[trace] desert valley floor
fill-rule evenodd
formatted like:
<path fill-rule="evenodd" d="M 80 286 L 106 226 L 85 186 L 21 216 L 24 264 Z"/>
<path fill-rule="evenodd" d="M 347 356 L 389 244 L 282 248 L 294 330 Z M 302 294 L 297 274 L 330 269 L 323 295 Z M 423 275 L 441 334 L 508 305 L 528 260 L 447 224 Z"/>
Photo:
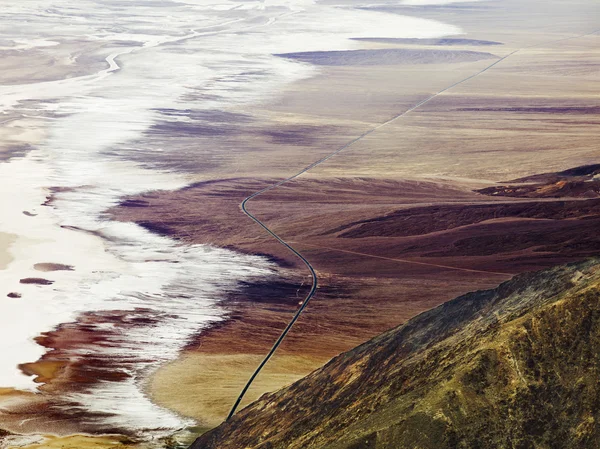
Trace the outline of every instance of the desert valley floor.
<path fill-rule="evenodd" d="M 516 275 L 598 255 L 600 248 L 600 83 L 599 8 L 591 1 L 498 0 L 436 4 L 432 2 L 384 2 L 377 4 L 323 0 L 318 4 L 440 21 L 459 28 L 462 33 L 442 38 L 416 39 L 371 35 L 355 38 L 352 51 L 289 51 L 275 57 L 314 72 L 264 93 L 254 101 L 235 103 L 208 111 L 193 108 L 196 103 L 158 106 L 162 119 L 148 126 L 138 139 L 117 141 L 128 149 L 126 163 L 183 176 L 185 181 L 165 179 L 155 188 L 125 188 L 99 208 L 98 217 L 122 230 L 135 224 L 154 238 L 165 239 L 182 253 L 209 244 L 225 268 L 215 270 L 216 286 L 204 290 L 221 312 L 201 309 L 209 324 L 190 329 L 172 357 L 138 372 L 132 366 L 146 363 L 118 351 L 108 356 L 93 349 L 118 344 L 113 328 L 125 334 L 142 335 L 176 310 L 144 308 L 141 301 L 126 309 L 107 307 L 80 312 L 34 337 L 42 350 L 38 360 L 22 360 L 18 368 L 38 383 L 38 391 L 0 387 L 0 429 L 7 431 L 7 449 L 15 435 L 34 435 L 27 448 L 154 447 L 137 432 L 129 432 L 118 420 L 106 425 L 101 410 L 64 408 L 82 391 L 132 381 L 132 377 L 149 374 L 139 386 L 140 395 L 185 421 L 186 431 L 173 432 L 175 440 L 188 443 L 195 434 L 222 423 L 244 384 L 302 302 L 310 287 L 310 277 L 302 262 L 242 213 L 239 204 L 249 195 L 294 174 L 344 146 L 344 150 L 299 177 L 248 202 L 248 209 L 308 259 L 320 277 L 317 294 L 244 398 L 243 406 L 300 378 L 339 354 L 394 326 L 466 292 L 494 287 Z M 63 119 L 50 98 L 43 113 L 7 112 L 0 152 L 5 165 L 35 155 L 58 131 L 43 123 Z M 25 301 L 37 292 L 47 292 L 80 268 L 54 252 L 6 289 L 7 301 Z M 36 67 L 23 72 L 20 52 L 12 51 L 2 64 L 7 86 L 25 78 L 31 83 L 81 75 L 79 71 L 39 57 Z M 23 223 L 34 222 L 40 210 L 60 210 L 88 181 L 85 176 L 56 186 L 51 175 L 39 183 L 43 195 L 36 208 L 19 211 Z M 20 229 L 0 229 L 0 273 L 27 250 L 12 251 Z M 87 239 L 116 235 L 67 218 L 60 232 L 80 232 Z M 223 249 L 240 255 L 253 269 L 237 271 L 228 264 L 237 265 Z M 81 73 L 104 69 L 102 60 L 91 59 Z M 141 254 L 141 263 L 170 257 L 158 252 Z M 212 101 L 210 95 L 188 95 L 195 102 Z M 118 154 L 117 144 L 102 149 L 99 154 Z M 114 182 L 127 170 L 114 166 Z M 65 43 L 53 51 L 73 52 Z M 80 201 L 95 201 L 95 190 Z M 146 278 L 160 275 L 160 266 Z M 135 182 L 123 174 L 122 183 Z M 180 296 L 193 294 L 182 288 Z M 123 54 L 125 72 L 129 61 Z"/>

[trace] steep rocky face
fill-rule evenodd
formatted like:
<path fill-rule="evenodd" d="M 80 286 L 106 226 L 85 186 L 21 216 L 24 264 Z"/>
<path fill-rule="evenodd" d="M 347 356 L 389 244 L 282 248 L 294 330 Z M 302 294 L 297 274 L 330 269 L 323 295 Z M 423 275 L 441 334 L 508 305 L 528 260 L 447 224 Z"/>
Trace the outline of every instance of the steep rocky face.
<path fill-rule="evenodd" d="M 324 367 L 286 388 L 263 397 L 237 414 L 234 418 L 200 437 L 193 445 L 192 449 L 231 448 L 291 449 L 298 448 L 357 449 L 402 448 L 442 449 L 467 448 L 596 448 L 600 445 L 600 261 L 594 260 L 518 276 L 495 289 L 467 294 L 419 316 L 334 359 Z"/>

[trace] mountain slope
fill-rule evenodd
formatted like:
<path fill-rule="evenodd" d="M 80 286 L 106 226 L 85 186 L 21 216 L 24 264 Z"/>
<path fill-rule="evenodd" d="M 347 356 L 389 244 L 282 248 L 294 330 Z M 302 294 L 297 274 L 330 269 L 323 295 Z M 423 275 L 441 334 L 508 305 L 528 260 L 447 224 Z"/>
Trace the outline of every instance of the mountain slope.
<path fill-rule="evenodd" d="M 227 422 L 200 437 L 193 445 L 193 449 L 290 448 L 366 449 L 393 448 L 591 448 L 600 446 L 600 279 L 600 260 L 589 261 L 518 276 L 495 289 L 467 294 L 419 316 L 334 359 L 324 367 L 286 388 L 264 396 Z"/>

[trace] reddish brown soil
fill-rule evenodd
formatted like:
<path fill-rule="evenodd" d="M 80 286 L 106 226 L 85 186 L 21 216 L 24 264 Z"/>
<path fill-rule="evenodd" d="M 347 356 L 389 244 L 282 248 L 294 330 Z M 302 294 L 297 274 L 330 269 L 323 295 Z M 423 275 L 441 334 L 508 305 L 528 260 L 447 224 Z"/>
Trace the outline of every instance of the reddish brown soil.
<path fill-rule="evenodd" d="M 562 180 L 590 180 L 597 175 L 600 174 L 600 164 L 590 164 L 569 169 L 559 172 L 554 172 L 538 174 L 517 179 L 511 182 L 538 182 L 553 183 Z"/>
<path fill-rule="evenodd" d="M 600 164 L 595 164 L 577 167 L 560 172 L 552 172 L 529 176 L 511 181 L 505 185 L 489 187 L 477 191 L 485 195 L 529 198 L 562 198 L 566 197 L 575 198 L 596 198 L 600 196 L 600 179 L 597 178 L 600 173 Z"/>
<path fill-rule="evenodd" d="M 317 364 L 462 293 L 494 286 L 518 273 L 583 258 L 600 250 L 596 229 L 600 223 L 600 200 L 537 200 L 486 196 L 452 183 L 363 179 L 358 178 L 317 180 L 306 178 L 291 183 L 251 201 L 249 209 L 302 252 L 318 271 L 320 285 L 315 297 L 277 353 L 281 355 L 302 355 Z M 233 179 L 200 183 L 175 192 L 155 192 L 127 199 L 110 213 L 118 220 L 134 221 L 151 230 L 190 243 L 209 243 L 249 253 L 268 255 L 280 268 L 278 277 L 243 284 L 221 303 L 229 312 L 228 319 L 199 334 L 189 343 L 188 351 L 207 354 L 265 354 L 298 307 L 310 285 L 310 277 L 298 260 L 240 212 L 239 204 L 247 195 L 268 185 L 272 180 Z M 152 325 L 153 315 L 137 309 L 135 323 L 128 312 L 117 311 L 87 314 L 37 339 L 48 351 L 38 362 L 21 366 L 22 371 L 35 376 L 58 420 L 70 419 L 60 410 L 79 409 L 58 403 L 62 391 L 76 391 L 100 381 L 120 381 L 127 377 L 129 365 L 140 363 L 128 357 L 104 356 L 100 350 L 81 356 L 80 347 L 111 345 L 115 335 L 132 327 Z M 47 412 L 31 412 L 32 424 L 39 424 Z M 93 429 L 95 417 L 86 415 L 86 429 Z M 95 324 L 113 322 L 113 331 Z M 255 366 L 244 366 L 239 369 L 251 371 Z"/>
<path fill-rule="evenodd" d="M 53 284 L 54 281 L 49 280 L 42 278 L 24 278 L 20 280 L 21 285 L 22 284 L 30 284 L 45 285 L 49 285 Z"/>
<path fill-rule="evenodd" d="M 513 197 L 534 198 L 559 198 L 563 197 L 584 198 L 595 198 L 600 196 L 600 181 L 567 181 L 562 180 L 551 183 L 523 185 L 514 185 L 491 187 L 480 190 L 481 194 Z"/>
<path fill-rule="evenodd" d="M 486 221 L 510 218 L 517 219 L 560 220 L 593 218 L 600 216 L 600 200 L 589 201 L 574 201 L 532 202 L 474 205 L 445 205 L 413 208 L 400 210 L 387 215 L 354 223 L 332 230 L 332 232 L 340 232 L 339 237 L 344 238 L 358 238 L 384 236 L 389 237 L 398 237 L 422 235 L 453 229 Z"/>
<path fill-rule="evenodd" d="M 72 433 L 91 432 L 128 434 L 131 429 L 111 428 L 106 426 L 105 419 L 110 413 L 91 412 L 72 398 L 65 397 L 65 393 L 79 392 L 95 386 L 99 383 L 118 382 L 130 378 L 136 367 L 153 361 L 146 360 L 134 351 L 129 350 L 122 336 L 137 328 L 151 328 L 158 319 L 156 312 L 148 309 L 138 309 L 129 311 L 118 310 L 83 313 L 75 321 L 63 324 L 53 331 L 45 333 L 35 339 L 38 344 L 48 350 L 37 362 L 21 364 L 19 367 L 24 374 L 35 376 L 34 381 L 39 384 L 36 402 L 32 405 L 15 403 L 4 407 L 10 416 L 14 416 L 15 422 L 7 418 L 10 429 L 16 432 L 28 432 L 34 430 L 60 434 L 64 432 Z M 28 416 L 24 421 L 22 415 Z M 116 347 L 122 348 L 115 352 Z M 113 326 L 106 326 L 107 322 Z"/>
<path fill-rule="evenodd" d="M 538 202 L 488 197 L 449 183 L 363 179 L 301 179 L 261 196 L 249 204 L 249 209 L 307 257 L 319 273 L 321 289 L 282 347 L 283 352 L 331 356 L 351 347 L 384 330 L 462 293 L 495 285 L 518 273 L 582 258 L 597 250 L 595 236 L 591 234 L 600 214 L 600 202 Z M 265 353 L 302 299 L 309 280 L 299 261 L 242 214 L 238 206 L 245 196 L 268 185 L 269 180 L 230 179 L 196 184 L 177 192 L 157 192 L 129 199 L 111 212 L 117 219 L 134 221 L 149 229 L 192 243 L 209 243 L 255 254 L 266 254 L 286 269 L 286 278 L 282 282 L 246 285 L 225 304 L 231 311 L 229 320 L 202 334 L 189 348 L 211 353 Z"/>

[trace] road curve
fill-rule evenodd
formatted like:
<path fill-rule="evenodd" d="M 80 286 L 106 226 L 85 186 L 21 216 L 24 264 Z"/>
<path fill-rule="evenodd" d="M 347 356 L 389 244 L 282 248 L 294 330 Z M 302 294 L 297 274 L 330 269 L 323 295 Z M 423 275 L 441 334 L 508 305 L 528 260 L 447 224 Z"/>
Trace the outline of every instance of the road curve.
<path fill-rule="evenodd" d="M 442 94 L 486 72 L 513 55 L 523 50 L 592 35 L 599 33 L 600 29 L 589 33 L 554 40 L 518 49 L 497 60 L 483 69 L 443 89 L 421 101 L 402 113 L 396 115 L 365 132 L 324 157 L 312 163 L 293 175 L 254 193 L 244 199 L 240 206 L 243 213 L 251 219 L 302 261 L 309 271 L 312 279 L 312 285 L 310 290 L 301 305 L 267 354 L 248 380 L 234 404 L 227 418 L 228 421 L 235 413 L 243 398 L 255 379 L 276 351 L 315 294 L 318 287 L 318 277 L 314 268 L 304 256 L 274 232 L 248 210 L 247 205 L 253 199 L 267 192 L 275 189 L 299 177 L 310 170 L 320 165 L 344 150 L 383 127 L 392 123 L 431 101 Z"/>

